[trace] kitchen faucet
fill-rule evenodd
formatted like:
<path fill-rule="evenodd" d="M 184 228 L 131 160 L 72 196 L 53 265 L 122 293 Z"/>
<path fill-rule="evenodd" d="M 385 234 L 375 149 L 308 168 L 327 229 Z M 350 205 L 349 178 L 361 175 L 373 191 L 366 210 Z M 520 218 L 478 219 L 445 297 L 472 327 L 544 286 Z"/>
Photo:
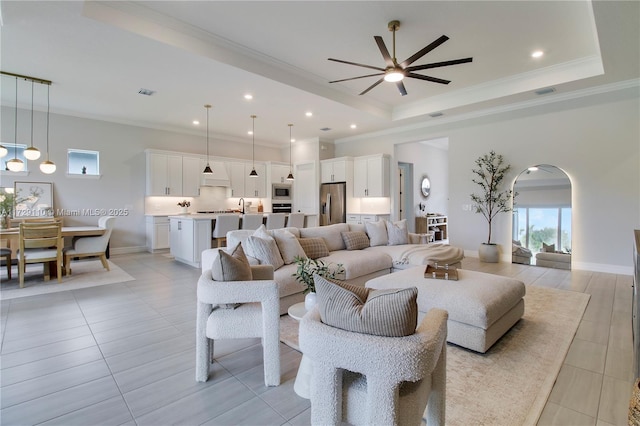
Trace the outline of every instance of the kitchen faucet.
<path fill-rule="evenodd" d="M 242 214 L 245 214 L 245 207 L 244 198 L 240 198 L 238 206 L 239 205 L 243 206 L 242 207 Z"/>

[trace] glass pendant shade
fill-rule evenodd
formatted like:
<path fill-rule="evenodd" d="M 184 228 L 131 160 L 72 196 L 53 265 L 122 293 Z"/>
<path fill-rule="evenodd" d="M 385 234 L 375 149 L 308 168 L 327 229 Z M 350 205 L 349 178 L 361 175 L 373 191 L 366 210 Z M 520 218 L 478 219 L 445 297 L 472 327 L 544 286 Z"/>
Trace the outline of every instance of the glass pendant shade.
<path fill-rule="evenodd" d="M 8 169 L 13 172 L 18 172 L 23 170 L 24 166 L 24 164 L 22 160 L 15 158 L 10 160 L 6 163 Z"/>
<path fill-rule="evenodd" d="M 52 162 L 48 160 L 44 160 L 39 166 L 41 171 L 46 174 L 51 174 L 55 172 L 56 170 L 56 165 Z"/>
<path fill-rule="evenodd" d="M 40 151 L 36 148 L 32 146 L 33 147 L 29 147 L 24 150 L 24 156 L 29 160 L 35 160 L 39 159 L 41 155 Z"/>
<path fill-rule="evenodd" d="M 0 145 L 0 158 L 5 157 L 8 153 L 8 149 L 2 145 Z"/>

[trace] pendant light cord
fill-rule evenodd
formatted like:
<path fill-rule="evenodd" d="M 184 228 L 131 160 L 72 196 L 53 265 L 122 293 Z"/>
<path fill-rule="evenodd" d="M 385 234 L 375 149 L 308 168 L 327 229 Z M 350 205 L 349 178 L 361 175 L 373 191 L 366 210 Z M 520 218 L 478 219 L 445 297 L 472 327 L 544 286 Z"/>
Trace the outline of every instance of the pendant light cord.
<path fill-rule="evenodd" d="M 252 115 L 252 163 L 252 167 L 254 171 L 255 169 L 255 120 L 256 116 Z"/>
<path fill-rule="evenodd" d="M 206 141 L 207 147 L 206 151 L 207 155 L 207 165 L 209 162 L 209 111 L 210 107 L 209 105 L 205 105 L 205 106 L 207 113 L 207 118 L 206 137 Z"/>
<path fill-rule="evenodd" d="M 289 124 L 289 136 L 290 154 L 290 174 L 292 174 L 292 137 L 291 139 L 292 132 L 292 128 L 293 124 Z"/>
<path fill-rule="evenodd" d="M 17 160 L 17 111 L 18 105 L 17 107 L 18 101 L 17 102 L 18 90 L 18 79 L 16 76 L 15 83 L 15 105 L 14 126 L 14 160 Z"/>
<path fill-rule="evenodd" d="M 31 90 L 31 146 L 33 149 L 33 124 L 34 106 L 34 100 L 33 102 L 34 96 L 34 83 L 32 79 Z"/>
<path fill-rule="evenodd" d="M 47 86 L 47 106 L 46 127 L 46 141 L 47 157 L 47 161 L 49 161 L 49 124 L 50 104 L 50 96 L 49 98 L 50 90 L 50 86 Z"/>

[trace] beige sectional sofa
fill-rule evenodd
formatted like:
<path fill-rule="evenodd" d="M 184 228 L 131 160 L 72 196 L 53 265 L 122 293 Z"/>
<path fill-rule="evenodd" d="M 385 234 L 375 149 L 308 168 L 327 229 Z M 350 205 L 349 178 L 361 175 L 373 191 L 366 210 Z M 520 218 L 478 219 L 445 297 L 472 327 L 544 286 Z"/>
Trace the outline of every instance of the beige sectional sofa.
<path fill-rule="evenodd" d="M 419 235 L 408 233 L 408 244 L 392 245 L 381 245 L 355 250 L 347 250 L 343 237 L 343 233 L 358 231 L 367 233 L 364 225 L 335 224 L 321 227 L 301 228 L 286 228 L 268 231 L 272 235 L 286 231 L 298 238 L 323 238 L 330 255 L 318 258 L 326 264 L 342 264 L 345 270 L 343 279 L 349 283 L 363 286 L 370 279 L 412 266 L 439 263 L 459 267 L 464 254 L 461 249 L 449 245 L 439 244 L 419 244 Z M 293 275 L 296 270 L 296 263 L 288 263 L 274 270 L 274 279 L 279 285 L 281 315 L 285 313 L 290 306 L 304 300 L 304 286 L 296 281 Z M 248 238 L 254 234 L 254 230 L 238 230 L 227 233 L 227 247 L 234 247 L 241 242 L 244 248 Z M 209 249 L 202 252 L 202 272 L 210 268 L 218 249 Z M 261 263 L 248 255 L 250 263 L 255 264 Z"/>

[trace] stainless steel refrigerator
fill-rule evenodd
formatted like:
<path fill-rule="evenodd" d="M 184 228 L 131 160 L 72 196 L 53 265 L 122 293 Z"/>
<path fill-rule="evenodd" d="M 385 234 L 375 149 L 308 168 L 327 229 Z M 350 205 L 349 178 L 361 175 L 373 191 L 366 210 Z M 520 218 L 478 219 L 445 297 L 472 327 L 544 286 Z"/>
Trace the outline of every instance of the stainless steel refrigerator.
<path fill-rule="evenodd" d="M 321 184 L 320 193 L 320 226 L 346 222 L 346 183 L 342 182 L 343 183 L 327 183 Z"/>

